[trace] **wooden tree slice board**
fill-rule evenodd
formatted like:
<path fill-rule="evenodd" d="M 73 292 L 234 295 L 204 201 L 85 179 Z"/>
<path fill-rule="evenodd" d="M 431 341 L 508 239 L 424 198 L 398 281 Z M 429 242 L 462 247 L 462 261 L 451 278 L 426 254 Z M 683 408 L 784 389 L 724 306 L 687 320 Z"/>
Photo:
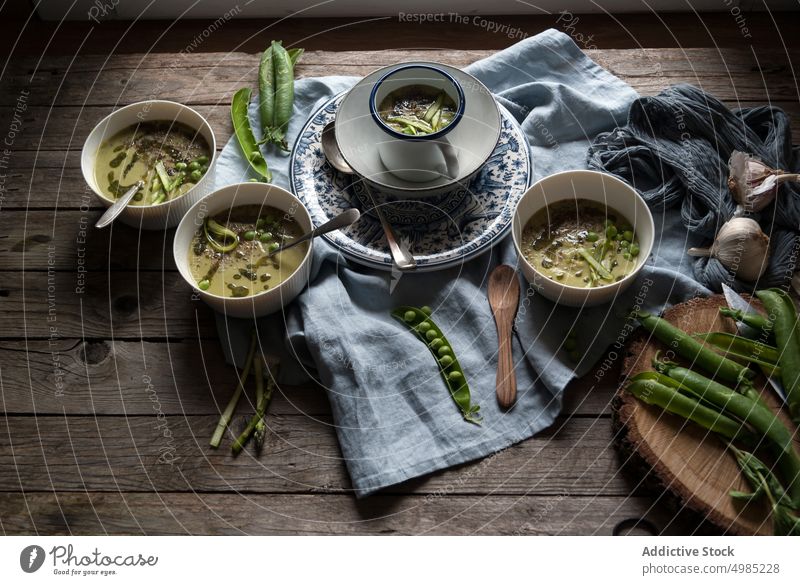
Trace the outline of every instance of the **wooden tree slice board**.
<path fill-rule="evenodd" d="M 767 505 L 761 502 L 743 505 L 729 497 L 730 490 L 752 491 L 742 476 L 733 456 L 716 436 L 697 425 L 642 402 L 624 390 L 624 386 L 618 390 L 616 401 L 616 418 L 624 447 L 632 450 L 641 457 L 661 484 L 679 498 L 682 504 L 698 512 L 726 532 L 745 535 L 772 534 L 772 526 Z M 733 321 L 720 315 L 718 309 L 726 304 L 721 294 L 705 298 L 698 298 L 679 304 L 665 312 L 664 317 L 675 325 L 690 333 L 703 333 L 711 331 L 724 331 L 734 333 L 736 329 Z M 631 376 L 646 370 L 652 370 L 651 363 L 657 351 L 666 353 L 669 348 L 649 335 L 646 331 L 641 330 L 629 343 L 623 367 L 623 376 Z M 765 399 L 772 408 L 779 412 L 779 400 L 767 386 L 767 379 L 759 378 L 756 383 Z M 781 413 L 784 420 L 788 423 L 788 418 Z M 670 358 L 680 362 L 680 358 Z"/>

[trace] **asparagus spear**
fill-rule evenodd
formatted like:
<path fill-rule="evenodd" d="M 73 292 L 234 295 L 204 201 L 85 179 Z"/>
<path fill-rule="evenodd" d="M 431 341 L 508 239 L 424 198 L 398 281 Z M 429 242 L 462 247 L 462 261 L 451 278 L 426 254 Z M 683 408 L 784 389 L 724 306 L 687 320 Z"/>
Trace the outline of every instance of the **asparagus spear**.
<path fill-rule="evenodd" d="M 221 416 L 218 422 L 210 442 L 211 448 L 218 448 L 220 444 L 222 437 L 230 422 L 243 390 L 245 382 L 249 376 L 252 365 L 256 347 L 256 332 L 253 330 L 249 349 L 239 381 L 233 395 Z"/>

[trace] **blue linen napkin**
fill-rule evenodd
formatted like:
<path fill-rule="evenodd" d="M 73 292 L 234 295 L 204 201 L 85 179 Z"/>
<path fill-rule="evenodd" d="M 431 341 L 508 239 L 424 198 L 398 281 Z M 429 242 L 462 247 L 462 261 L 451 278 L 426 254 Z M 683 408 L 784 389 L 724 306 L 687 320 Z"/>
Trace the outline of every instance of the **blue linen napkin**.
<path fill-rule="evenodd" d="M 632 305 L 661 309 L 666 303 L 709 292 L 691 278 L 691 267 L 685 257 L 686 233 L 676 212 L 655 215 L 658 238 L 650 261 L 636 283 L 612 305 L 582 310 L 559 307 L 536 294 L 524 281 L 513 346 L 518 388 L 518 403 L 507 413 L 498 408 L 495 396 L 497 336 L 486 294 L 488 275 L 499 263 L 517 264 L 510 236 L 489 252 L 458 267 L 434 273 L 403 274 L 390 294 L 390 274 L 350 263 L 324 240 L 316 240 L 311 284 L 285 312 L 260 320 L 261 345 L 282 354 L 281 381 L 296 382 L 306 373 L 327 388 L 340 445 L 356 495 L 362 496 L 404 480 L 491 454 L 549 427 L 561 409 L 564 388 L 573 378 L 587 373 L 611 345 L 617 345 L 616 354 L 632 328 L 626 318 Z M 550 29 L 465 69 L 484 83 L 520 123 L 531 145 L 534 180 L 565 169 L 586 168 L 587 148 L 595 135 L 624 123 L 630 104 L 638 96 L 630 87 L 589 59 L 565 34 Z M 429 305 L 459 359 L 485 420 L 481 427 L 464 421 L 447 391 L 427 348 L 389 315 L 390 309 L 404 305 Z M 291 144 L 310 115 L 330 97 L 354 85 L 355 78 L 329 77 L 297 81 L 295 109 L 288 136 Z M 242 365 L 250 324 L 219 316 L 218 327 L 229 361 Z M 216 177 L 217 187 L 249 178 L 247 167 L 233 138 L 221 152 Z M 267 156 L 276 184 L 288 188 L 288 156 Z M 582 360 L 571 362 L 562 346 L 568 331 L 575 330 Z"/>

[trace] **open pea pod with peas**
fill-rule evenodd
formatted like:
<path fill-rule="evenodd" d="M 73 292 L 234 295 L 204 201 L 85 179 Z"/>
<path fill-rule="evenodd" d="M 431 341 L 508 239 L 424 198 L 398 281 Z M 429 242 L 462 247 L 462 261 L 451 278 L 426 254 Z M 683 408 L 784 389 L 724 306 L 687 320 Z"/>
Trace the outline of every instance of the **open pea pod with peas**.
<path fill-rule="evenodd" d="M 436 360 L 440 372 L 452 398 L 460 410 L 464 419 L 469 422 L 480 425 L 483 417 L 479 414 L 480 406 L 472 402 L 470 390 L 466 378 L 449 342 L 441 330 L 431 318 L 431 309 L 427 307 L 418 308 L 407 306 L 400 306 L 392 311 L 391 315 L 411 330 L 428 348 Z"/>

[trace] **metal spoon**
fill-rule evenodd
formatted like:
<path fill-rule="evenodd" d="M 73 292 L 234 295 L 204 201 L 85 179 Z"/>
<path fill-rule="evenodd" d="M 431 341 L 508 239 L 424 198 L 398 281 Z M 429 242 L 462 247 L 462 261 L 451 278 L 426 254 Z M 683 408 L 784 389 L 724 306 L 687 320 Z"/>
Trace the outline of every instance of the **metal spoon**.
<path fill-rule="evenodd" d="M 103 228 L 110 224 L 122 211 L 132 199 L 138 190 L 143 186 L 144 182 L 141 180 L 135 183 L 131 188 L 111 205 L 95 224 L 95 228 Z"/>
<path fill-rule="evenodd" d="M 354 207 L 343 212 L 321 225 L 293 241 L 283 245 L 268 254 L 269 258 L 281 252 L 320 235 L 348 226 L 358 220 L 360 216 L 360 212 Z"/>
<path fill-rule="evenodd" d="M 499 348 L 498 353 L 498 363 L 496 379 L 496 392 L 499 405 L 505 409 L 510 408 L 515 402 L 517 392 L 511 341 L 514 320 L 517 312 L 520 292 L 520 285 L 515 271 L 510 265 L 498 265 L 489 276 L 488 289 L 488 296 L 498 333 Z"/>
<path fill-rule="evenodd" d="M 411 270 L 417 267 L 413 256 L 404 243 L 398 240 L 392 227 L 376 203 L 368 184 L 365 180 L 364 187 L 367 194 L 384 231 L 394 264 L 401 270 Z M 337 143 L 335 133 L 335 122 L 329 122 L 323 129 L 321 137 L 322 148 L 328 162 L 341 173 L 349 175 L 355 174 L 344 158 Z"/>

